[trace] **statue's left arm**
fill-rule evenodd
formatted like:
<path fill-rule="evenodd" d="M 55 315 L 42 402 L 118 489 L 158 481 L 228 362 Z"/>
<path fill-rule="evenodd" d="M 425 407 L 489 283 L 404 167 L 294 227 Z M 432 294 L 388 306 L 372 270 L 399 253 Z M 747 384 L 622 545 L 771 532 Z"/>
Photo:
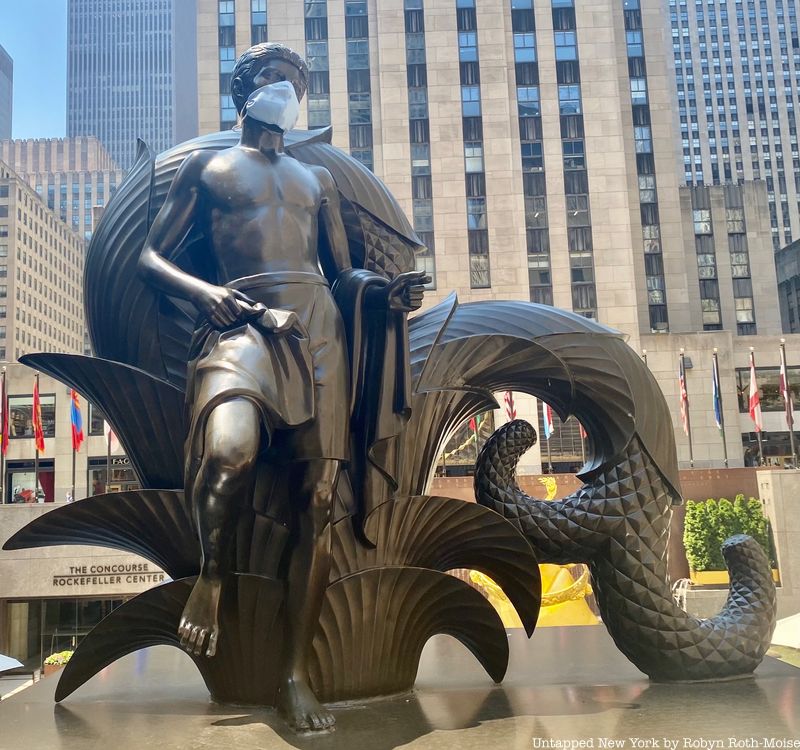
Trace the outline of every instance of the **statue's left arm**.
<path fill-rule="evenodd" d="M 352 268 L 348 240 L 341 214 L 339 192 L 331 175 L 326 168 L 319 167 L 312 167 L 322 187 L 322 196 L 319 217 L 319 258 L 324 273 L 332 285 L 342 273 L 348 271 Z"/>

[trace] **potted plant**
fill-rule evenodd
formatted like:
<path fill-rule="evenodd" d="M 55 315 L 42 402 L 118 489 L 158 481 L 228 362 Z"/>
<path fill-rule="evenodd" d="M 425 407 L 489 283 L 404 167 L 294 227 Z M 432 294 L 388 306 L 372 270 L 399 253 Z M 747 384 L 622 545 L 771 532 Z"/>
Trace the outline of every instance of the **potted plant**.
<path fill-rule="evenodd" d="M 44 660 L 44 676 L 46 676 L 61 669 L 69 660 L 73 653 L 73 650 L 64 650 L 66 651 L 57 652 L 50 655 Z"/>
<path fill-rule="evenodd" d="M 770 545 L 768 521 L 764 514 L 761 501 L 755 498 L 745 499 L 743 494 L 738 494 L 733 502 L 725 498 L 702 501 L 687 501 L 684 529 L 684 545 L 690 568 L 690 578 L 697 585 L 726 585 L 730 582 L 721 551 L 722 542 L 736 534 L 746 534 L 754 538 L 763 548 L 773 562 L 773 578 L 778 581 L 778 572 L 775 568 L 774 555 Z"/>

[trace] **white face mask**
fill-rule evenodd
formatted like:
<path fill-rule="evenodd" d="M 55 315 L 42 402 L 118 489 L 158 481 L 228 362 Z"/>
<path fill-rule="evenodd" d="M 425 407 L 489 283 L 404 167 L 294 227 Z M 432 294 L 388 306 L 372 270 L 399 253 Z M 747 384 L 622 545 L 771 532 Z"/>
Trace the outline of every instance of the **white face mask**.
<path fill-rule="evenodd" d="M 299 102 L 293 85 L 286 80 L 260 87 L 252 93 L 245 104 L 244 115 L 265 124 L 276 127 L 283 132 L 287 132 L 293 128 L 299 116 Z"/>

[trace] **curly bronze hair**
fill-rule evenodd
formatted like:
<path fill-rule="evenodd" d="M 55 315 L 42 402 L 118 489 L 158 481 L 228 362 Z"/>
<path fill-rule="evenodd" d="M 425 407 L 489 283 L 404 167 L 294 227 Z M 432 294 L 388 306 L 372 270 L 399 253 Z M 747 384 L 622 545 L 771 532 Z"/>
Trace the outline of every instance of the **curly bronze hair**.
<path fill-rule="evenodd" d="M 254 77 L 260 69 L 260 65 L 264 64 L 271 59 L 280 59 L 294 66 L 300 74 L 297 80 L 292 81 L 298 100 L 302 100 L 307 90 L 308 82 L 308 67 L 304 59 L 296 52 L 287 46 L 276 42 L 257 44 L 251 47 L 239 57 L 232 72 L 232 84 L 237 78 L 241 80 L 246 90 L 252 86 Z M 248 96 L 237 95 L 232 86 L 231 93 L 237 111 L 241 114 Z"/>

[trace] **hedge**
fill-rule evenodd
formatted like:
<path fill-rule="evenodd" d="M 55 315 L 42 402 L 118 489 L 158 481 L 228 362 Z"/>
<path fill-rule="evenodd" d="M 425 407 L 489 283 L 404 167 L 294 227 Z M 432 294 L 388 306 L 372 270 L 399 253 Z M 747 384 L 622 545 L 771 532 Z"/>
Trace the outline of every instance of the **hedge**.
<path fill-rule="evenodd" d="M 736 534 L 747 534 L 754 538 L 764 549 L 768 556 L 772 557 L 769 541 L 768 521 L 764 514 L 761 501 L 755 498 L 745 500 L 744 495 L 738 494 L 733 503 L 724 498 L 696 502 L 691 500 L 687 501 L 684 529 L 684 546 L 690 567 L 695 571 L 718 570 L 726 570 L 721 551 L 722 543 L 728 538 Z"/>

